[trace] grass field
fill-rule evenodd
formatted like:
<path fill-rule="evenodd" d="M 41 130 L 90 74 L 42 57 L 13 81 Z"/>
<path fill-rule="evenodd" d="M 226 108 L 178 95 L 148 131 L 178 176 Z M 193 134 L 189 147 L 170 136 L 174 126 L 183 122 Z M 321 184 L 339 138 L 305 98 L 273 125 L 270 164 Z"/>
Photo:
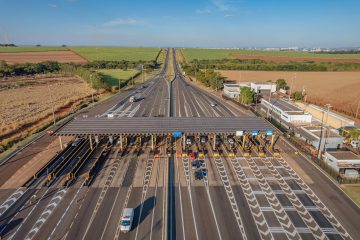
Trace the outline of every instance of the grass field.
<path fill-rule="evenodd" d="M 47 46 L 35 47 L 37 46 L 23 46 L 21 47 L 0 47 L 0 53 L 9 53 L 28 52 L 38 52 L 55 51 L 60 51 L 69 50 L 65 47 Z"/>
<path fill-rule="evenodd" d="M 104 76 L 104 80 L 106 81 L 108 85 L 114 86 L 118 86 L 119 82 L 117 81 L 122 80 L 126 80 L 130 78 L 139 72 L 138 70 L 131 70 L 113 69 L 102 69 L 97 71 L 102 74 Z"/>
<path fill-rule="evenodd" d="M 360 184 L 343 184 L 342 187 L 345 192 L 360 206 Z"/>
<path fill-rule="evenodd" d="M 231 55 L 236 54 L 251 56 L 274 56 L 294 58 L 316 58 L 337 59 L 348 59 L 346 58 L 355 59 L 360 59 L 360 54 L 337 54 L 315 53 L 304 52 L 286 51 L 272 51 L 250 50 L 214 49 L 187 48 L 182 50 L 188 62 L 194 59 L 204 60 L 207 59 L 214 59 L 235 58 Z"/>
<path fill-rule="evenodd" d="M 141 60 L 148 61 L 155 60 L 157 55 L 160 50 L 159 48 L 132 47 L 98 47 L 92 46 L 94 47 L 68 47 L 72 50 L 91 61 L 101 60 L 114 61 L 119 61 L 123 60 L 136 61 Z"/>

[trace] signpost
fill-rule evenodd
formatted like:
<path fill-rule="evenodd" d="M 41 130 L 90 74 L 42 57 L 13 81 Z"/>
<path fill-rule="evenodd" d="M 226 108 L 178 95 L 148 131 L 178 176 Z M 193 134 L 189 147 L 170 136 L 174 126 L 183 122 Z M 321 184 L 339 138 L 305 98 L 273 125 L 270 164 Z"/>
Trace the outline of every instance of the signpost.
<path fill-rule="evenodd" d="M 254 130 L 252 131 L 251 132 L 252 137 L 253 136 L 257 136 L 259 132 L 258 130 Z"/>
<path fill-rule="evenodd" d="M 183 137 L 181 136 L 183 135 L 182 132 L 178 131 L 174 132 L 173 131 L 172 136 L 175 138 Z"/>

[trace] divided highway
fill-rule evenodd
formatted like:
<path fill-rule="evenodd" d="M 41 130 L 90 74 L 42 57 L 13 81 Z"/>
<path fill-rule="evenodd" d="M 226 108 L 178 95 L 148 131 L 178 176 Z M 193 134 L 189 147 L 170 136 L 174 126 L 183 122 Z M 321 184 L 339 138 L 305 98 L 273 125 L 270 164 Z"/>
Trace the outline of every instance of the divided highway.
<path fill-rule="evenodd" d="M 120 143 L 120 139 L 99 138 L 98 141 L 81 138 L 74 140 L 25 186 L 18 189 L 0 189 L 0 237 L 8 239 L 200 239 L 359 239 L 360 235 L 356 225 L 359 221 L 359 210 L 350 205 L 346 197 L 336 192 L 329 195 L 315 183 L 311 184 L 299 173 L 304 161 L 293 155 L 284 142 L 278 143 L 283 157 L 278 157 L 270 150 L 266 150 L 265 155 L 260 155 L 260 146 L 265 146 L 266 138 L 250 138 L 251 154 L 247 158 L 241 138 L 222 136 L 211 139 L 207 136 L 190 136 L 184 145 L 181 138 L 168 139 L 164 137 L 155 138 L 156 147 L 152 149 L 151 137 L 129 136 Z M 168 49 L 163 70 L 154 78 L 90 109 L 77 117 L 120 118 L 153 117 L 222 117 L 252 115 L 247 111 L 239 108 L 199 88 L 195 84 L 184 79 L 177 64 L 174 49 Z M 120 231 L 119 222 L 124 208 L 134 208 L 133 230 L 125 234 Z M 1 179 L 4 183 L 23 163 L 20 156 L 0 167 Z M 306 164 L 307 174 L 327 187 L 334 189 L 333 183 Z M 24 151 L 31 155 L 30 149 L 45 143 L 51 136 L 47 135 Z M 169 67 L 174 68 L 175 75 L 173 81 L 166 80 L 166 72 Z M 336 206 L 330 201 L 346 202 L 349 206 Z M 138 100 L 131 103 L 130 96 L 138 96 Z M 168 65 L 170 56 L 174 65 Z M 342 211 L 349 215 L 344 218 Z"/>

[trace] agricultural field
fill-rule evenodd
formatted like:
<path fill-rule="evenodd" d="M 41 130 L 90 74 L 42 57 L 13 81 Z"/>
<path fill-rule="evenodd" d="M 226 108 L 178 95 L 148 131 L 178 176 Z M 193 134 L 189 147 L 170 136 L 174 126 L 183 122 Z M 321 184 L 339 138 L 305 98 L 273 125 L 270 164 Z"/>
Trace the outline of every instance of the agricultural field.
<path fill-rule="evenodd" d="M 75 63 L 87 63 L 88 61 L 84 58 L 77 54 L 71 51 L 65 50 L 67 51 L 35 51 L 13 52 L 0 52 L 0 61 L 4 60 L 7 64 L 24 63 L 37 63 L 47 61 L 54 61 L 62 63 L 72 62 Z"/>
<path fill-rule="evenodd" d="M 182 49 L 184 55 L 187 61 L 190 61 L 194 59 L 202 60 L 211 59 L 224 59 L 229 58 L 252 59 L 258 59 L 272 61 L 276 62 L 299 61 L 299 62 L 306 61 L 341 62 L 360 62 L 360 54 L 337 54 L 315 53 L 304 52 L 288 51 L 271 51 L 251 50 L 229 49 L 209 49 L 191 48 Z"/>
<path fill-rule="evenodd" d="M 114 86 L 118 86 L 119 82 L 118 83 L 119 80 L 124 81 L 129 79 L 139 73 L 139 71 L 137 70 L 131 70 L 113 69 L 101 69 L 96 72 L 98 72 L 104 76 L 104 81 L 109 85 Z"/>
<path fill-rule="evenodd" d="M 134 61 L 140 61 L 138 60 L 148 61 L 155 60 L 160 49 L 158 48 L 134 47 L 98 47 L 94 46 L 92 47 L 68 47 L 73 51 L 79 54 L 84 57 L 90 61 L 104 60 L 107 61 L 119 61 L 123 60 Z"/>
<path fill-rule="evenodd" d="M 33 131 L 38 129 L 43 126 L 52 121 L 52 107 L 53 105 L 56 116 L 64 116 L 91 95 L 92 90 L 85 81 L 75 76 L 60 74 L 34 75 L 33 76 L 4 78 L 0 80 L 0 144 L 4 143 L 9 139 L 17 137 L 21 138 L 26 136 Z"/>
<path fill-rule="evenodd" d="M 69 50 L 65 47 L 47 46 L 42 46 L 38 47 L 34 46 L 28 46 L 10 47 L 6 47 L 0 46 L 0 53 L 7 53 L 26 52 L 37 52 L 56 51 L 64 51 Z"/>
<path fill-rule="evenodd" d="M 334 110 L 345 113 L 352 116 L 356 111 L 357 106 L 360 100 L 360 72 L 296 72 L 296 79 L 292 80 L 294 76 L 294 72 L 270 71 L 242 71 L 220 70 L 221 75 L 227 78 L 227 81 L 248 82 L 265 82 L 269 80 L 275 82 L 277 79 L 282 78 L 286 80 L 289 86 L 294 90 L 291 91 L 301 91 L 305 89 L 307 96 L 307 101 L 315 104 L 321 106 L 328 103 L 332 105 Z"/>

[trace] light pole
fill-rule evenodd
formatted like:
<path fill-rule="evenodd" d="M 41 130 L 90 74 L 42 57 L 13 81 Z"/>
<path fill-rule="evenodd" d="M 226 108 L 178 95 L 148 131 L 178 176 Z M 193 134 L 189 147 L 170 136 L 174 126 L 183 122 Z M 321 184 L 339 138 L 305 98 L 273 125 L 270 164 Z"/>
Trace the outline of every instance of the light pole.
<path fill-rule="evenodd" d="M 55 115 L 54 111 L 54 107 L 53 103 L 54 105 L 51 92 L 50 87 L 48 84 L 48 88 L 50 100 L 52 108 L 53 121 L 54 127 L 56 124 Z"/>
<path fill-rule="evenodd" d="M 93 84 L 93 80 L 92 76 L 94 75 L 90 74 L 91 86 L 91 88 L 92 92 L 91 90 L 92 96 L 92 104 L 94 104 L 94 96 L 93 91 L 94 93 Z"/>
<path fill-rule="evenodd" d="M 320 160 L 321 156 L 321 153 L 324 149 L 325 151 L 326 140 L 327 142 L 328 128 L 328 117 L 330 109 L 332 106 L 330 104 L 326 104 L 323 106 L 327 107 L 326 114 L 325 126 L 326 130 L 324 132 L 323 128 L 323 124 L 324 110 L 323 113 L 322 119 L 321 132 L 320 136 L 319 147 L 318 157 Z M 325 138 L 324 141 L 324 145 L 322 148 L 322 139 Z M 325 137 L 324 135 L 325 133 Z"/>

